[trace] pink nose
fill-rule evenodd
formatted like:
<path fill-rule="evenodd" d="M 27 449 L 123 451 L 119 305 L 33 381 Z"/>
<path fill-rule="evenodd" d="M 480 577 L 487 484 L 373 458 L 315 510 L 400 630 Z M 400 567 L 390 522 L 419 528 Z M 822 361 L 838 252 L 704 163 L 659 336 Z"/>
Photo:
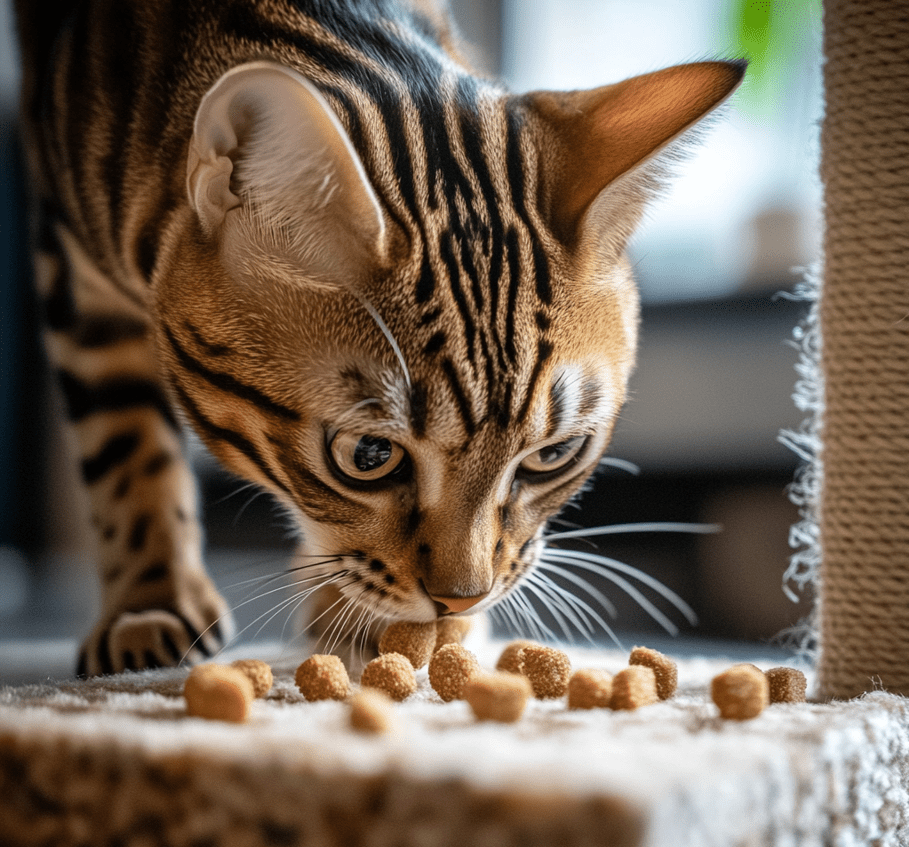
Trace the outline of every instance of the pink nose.
<path fill-rule="evenodd" d="M 443 614 L 451 614 L 466 611 L 481 602 L 488 595 L 485 593 L 480 595 L 471 597 L 447 597 L 430 595 L 431 599 L 444 608 Z"/>

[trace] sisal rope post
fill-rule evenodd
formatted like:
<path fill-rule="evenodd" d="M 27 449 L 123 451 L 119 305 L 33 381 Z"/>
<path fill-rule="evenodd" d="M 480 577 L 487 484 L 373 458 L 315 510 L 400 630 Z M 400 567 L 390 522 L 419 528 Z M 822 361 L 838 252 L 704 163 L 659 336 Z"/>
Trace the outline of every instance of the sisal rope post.
<path fill-rule="evenodd" d="M 824 0 L 824 34 L 826 111 L 821 136 L 825 211 L 824 276 L 820 305 L 825 410 L 821 424 L 823 479 L 819 513 L 822 557 L 818 593 L 820 649 L 818 668 L 819 695 L 828 698 L 848 698 L 879 687 L 909 696 L 909 5 L 903 0 Z"/>

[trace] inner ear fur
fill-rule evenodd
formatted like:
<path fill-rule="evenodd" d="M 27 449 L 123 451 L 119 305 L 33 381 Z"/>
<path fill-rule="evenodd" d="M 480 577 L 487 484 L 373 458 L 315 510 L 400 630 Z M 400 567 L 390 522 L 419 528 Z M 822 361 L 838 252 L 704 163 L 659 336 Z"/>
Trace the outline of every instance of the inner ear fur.
<path fill-rule="evenodd" d="M 724 101 L 740 83 L 745 73 L 745 63 L 716 61 L 677 66 L 592 90 L 569 92 L 534 92 L 523 96 L 524 101 L 541 122 L 546 139 L 547 156 L 540 176 L 551 225 L 557 237 L 568 246 L 577 246 L 588 235 L 611 238 L 616 249 L 622 249 L 652 192 L 652 177 L 644 166 Z M 609 215 L 608 196 L 611 192 L 623 204 L 622 215 Z M 597 223 L 615 217 L 617 231 L 595 233 Z M 641 178 L 637 186 L 628 182 L 637 173 Z"/>
<path fill-rule="evenodd" d="M 381 259 L 385 246 L 385 225 L 381 208 L 358 155 L 330 105 L 310 81 L 292 69 L 272 62 L 259 61 L 237 66 L 223 75 L 203 97 L 196 115 L 187 164 L 187 192 L 190 203 L 207 235 L 218 236 L 232 252 L 242 245 L 274 253 L 277 260 L 299 264 L 314 277 L 329 279 L 350 276 L 363 261 Z"/>

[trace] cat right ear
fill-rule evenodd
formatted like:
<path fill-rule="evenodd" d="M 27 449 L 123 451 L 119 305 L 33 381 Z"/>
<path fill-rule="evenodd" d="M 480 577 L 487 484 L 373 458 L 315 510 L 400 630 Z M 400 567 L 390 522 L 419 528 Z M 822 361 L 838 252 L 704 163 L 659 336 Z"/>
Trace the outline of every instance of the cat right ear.
<path fill-rule="evenodd" d="M 344 282 L 368 261 L 381 259 L 385 250 L 385 225 L 381 208 L 361 162 L 346 133 L 327 101 L 309 81 L 292 69 L 271 62 L 259 61 L 238 66 L 225 73 L 203 97 L 196 115 L 187 164 L 187 189 L 190 203 L 206 233 L 229 241 L 231 255 L 238 251 L 265 252 L 301 267 L 313 281 Z"/>
<path fill-rule="evenodd" d="M 522 98 L 541 123 L 548 157 L 544 159 L 540 176 L 548 214 L 554 232 L 567 247 L 583 252 L 590 247 L 613 258 L 623 249 L 654 191 L 659 171 L 649 166 L 665 149 L 733 93 L 743 78 L 746 63 L 717 61 L 678 66 L 588 91 L 560 92 L 533 92 Z"/>

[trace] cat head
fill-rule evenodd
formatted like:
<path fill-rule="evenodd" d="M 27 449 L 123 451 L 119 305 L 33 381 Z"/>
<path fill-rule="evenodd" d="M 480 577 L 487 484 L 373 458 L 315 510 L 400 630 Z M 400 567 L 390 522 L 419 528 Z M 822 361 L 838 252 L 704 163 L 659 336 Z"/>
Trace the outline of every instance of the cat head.
<path fill-rule="evenodd" d="M 661 182 L 661 162 L 682 135 L 730 94 L 743 76 L 741 64 L 714 62 L 672 68 L 592 91 L 511 96 L 455 73 L 429 101 L 405 94 L 380 109 L 375 100 L 357 92 L 323 92 L 297 71 L 268 61 L 235 67 L 216 82 L 199 105 L 187 161 L 187 205 L 155 283 L 163 357 L 175 398 L 209 447 L 229 468 L 269 488 L 295 514 L 313 562 L 312 584 L 329 581 L 354 605 L 380 618 L 420 620 L 486 608 L 508 593 L 535 564 L 545 523 L 581 488 L 606 451 L 634 363 L 639 302 L 624 248 L 648 201 Z"/>

